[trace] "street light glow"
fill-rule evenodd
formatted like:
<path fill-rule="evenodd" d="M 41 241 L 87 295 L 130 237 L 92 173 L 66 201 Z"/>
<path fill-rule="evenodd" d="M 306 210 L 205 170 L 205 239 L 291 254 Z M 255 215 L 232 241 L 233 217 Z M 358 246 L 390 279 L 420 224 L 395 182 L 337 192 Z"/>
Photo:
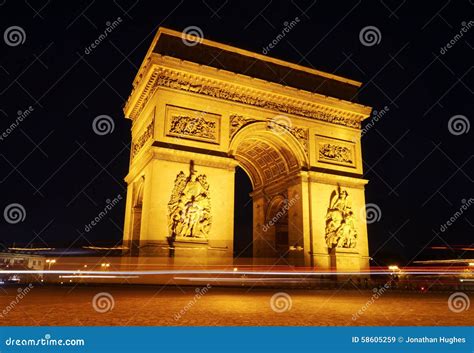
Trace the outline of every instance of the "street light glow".
<path fill-rule="evenodd" d="M 51 268 L 51 264 L 52 265 L 56 263 L 56 259 L 46 259 L 46 261 L 45 261 L 48 265 L 48 270 L 52 269 Z"/>

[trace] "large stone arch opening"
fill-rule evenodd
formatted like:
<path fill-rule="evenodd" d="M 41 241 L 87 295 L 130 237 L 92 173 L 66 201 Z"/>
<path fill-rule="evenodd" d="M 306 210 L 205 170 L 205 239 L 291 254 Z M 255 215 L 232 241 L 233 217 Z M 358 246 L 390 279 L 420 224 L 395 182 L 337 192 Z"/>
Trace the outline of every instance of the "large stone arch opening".
<path fill-rule="evenodd" d="M 296 249 L 301 248 L 304 242 L 301 220 L 301 171 L 307 168 L 308 163 L 303 147 L 290 131 L 290 125 L 278 125 L 271 121 L 261 121 L 250 123 L 239 130 L 230 143 L 229 155 L 235 158 L 239 165 L 247 174 L 251 181 L 253 189 L 251 195 L 253 206 L 253 243 L 252 241 L 254 263 L 261 264 L 294 264 L 295 259 L 304 256 L 293 253 Z M 304 262 L 303 259 L 295 262 Z"/>
<path fill-rule="evenodd" d="M 252 194 L 253 188 L 249 175 L 239 166 L 235 167 L 234 204 L 234 223 L 233 254 L 235 265 L 246 264 L 250 263 L 253 256 L 253 205 Z"/>

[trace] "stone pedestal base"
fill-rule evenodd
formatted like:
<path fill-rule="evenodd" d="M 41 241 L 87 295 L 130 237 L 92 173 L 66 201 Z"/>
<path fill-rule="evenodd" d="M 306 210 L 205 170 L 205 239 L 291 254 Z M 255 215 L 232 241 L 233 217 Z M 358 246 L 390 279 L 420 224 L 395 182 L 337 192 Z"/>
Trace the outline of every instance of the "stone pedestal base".
<path fill-rule="evenodd" d="M 175 258 L 189 258 L 191 257 L 196 259 L 207 256 L 208 248 L 208 241 L 204 240 L 200 240 L 190 238 L 189 240 L 181 239 L 174 241 L 172 245 L 172 251 Z"/>
<path fill-rule="evenodd" d="M 330 251 L 331 266 L 331 270 L 339 272 L 360 272 L 360 255 L 355 249 L 349 248 L 335 248 Z"/>
<path fill-rule="evenodd" d="M 227 247 L 217 247 L 205 240 L 199 239 L 191 239 L 178 239 L 174 241 L 170 249 L 170 261 L 173 265 L 184 266 L 192 266 L 227 265 L 231 266 L 233 261 L 232 254 Z"/>

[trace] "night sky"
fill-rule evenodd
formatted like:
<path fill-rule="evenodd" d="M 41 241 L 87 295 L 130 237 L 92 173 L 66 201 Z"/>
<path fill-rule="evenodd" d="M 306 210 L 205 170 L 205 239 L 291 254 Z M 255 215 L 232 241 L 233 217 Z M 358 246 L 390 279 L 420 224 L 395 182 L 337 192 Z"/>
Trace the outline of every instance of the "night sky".
<path fill-rule="evenodd" d="M 473 122 L 472 59 L 474 22 L 458 41 L 453 38 L 469 25 L 474 5 L 467 0 L 442 2 L 352 1 L 181 1 L 3 1 L 0 5 L 0 133 L 6 132 L 17 116 L 32 107 L 33 111 L 0 140 L 0 212 L 13 203 L 21 204 L 26 212 L 25 220 L 11 225 L 0 217 L 0 240 L 6 244 L 61 245 L 114 244 L 121 240 L 125 202 L 125 183 L 130 151 L 130 121 L 124 118 L 122 108 L 131 90 L 131 83 L 159 25 L 180 31 L 189 26 L 199 26 L 206 38 L 259 53 L 282 31 L 285 22 L 300 18 L 299 23 L 267 55 L 364 82 L 357 100 L 379 111 L 387 107 L 388 111 L 363 136 L 364 177 L 370 180 L 366 190 L 366 201 L 379 207 L 382 214 L 380 220 L 369 225 L 370 252 L 379 265 L 396 258 L 405 263 L 433 254 L 426 250 L 432 246 L 473 246 L 474 205 L 443 232 L 439 229 L 473 196 L 473 128 L 469 129 Z M 118 194 L 124 198 L 97 227 L 86 233 L 85 226 Z M 93 132 L 92 123 L 99 114 L 113 118 L 114 132 L 102 136 Z M 381 35 L 380 42 L 371 46 L 363 45 L 358 34 L 367 26 L 375 26 Z M 122 22 L 94 49 L 86 55 L 86 48 L 119 16 Z M 14 44 L 3 35 L 12 26 L 20 26 L 26 35 Z M 239 173 L 237 180 L 242 196 L 250 192 L 245 174 Z M 239 212 L 237 228 L 245 229 L 248 224 Z M 448 250 L 448 256 L 474 256 Z M 237 199 L 237 208 L 241 209 L 247 197 Z M 441 50 L 452 40 L 454 44 L 449 49 Z"/>

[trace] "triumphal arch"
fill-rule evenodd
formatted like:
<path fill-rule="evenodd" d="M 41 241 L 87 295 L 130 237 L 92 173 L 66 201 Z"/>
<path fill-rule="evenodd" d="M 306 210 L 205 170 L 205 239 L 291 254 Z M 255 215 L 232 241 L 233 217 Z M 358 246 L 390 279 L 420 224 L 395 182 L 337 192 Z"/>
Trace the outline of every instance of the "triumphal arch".
<path fill-rule="evenodd" d="M 364 190 L 367 180 L 362 179 L 361 134 L 361 121 L 370 115 L 371 108 L 353 102 L 361 84 L 355 81 L 200 38 L 161 28 L 155 37 L 133 83 L 133 90 L 124 108 L 125 116 L 132 121 L 132 140 L 129 172 L 125 179 L 128 185 L 123 243 L 130 255 L 168 257 L 210 264 L 227 264 L 233 260 L 233 231 L 235 167 L 240 166 L 251 179 L 253 190 L 253 260 L 284 258 L 288 264 L 314 267 L 318 269 L 360 270 L 368 267 L 368 249 Z"/>

